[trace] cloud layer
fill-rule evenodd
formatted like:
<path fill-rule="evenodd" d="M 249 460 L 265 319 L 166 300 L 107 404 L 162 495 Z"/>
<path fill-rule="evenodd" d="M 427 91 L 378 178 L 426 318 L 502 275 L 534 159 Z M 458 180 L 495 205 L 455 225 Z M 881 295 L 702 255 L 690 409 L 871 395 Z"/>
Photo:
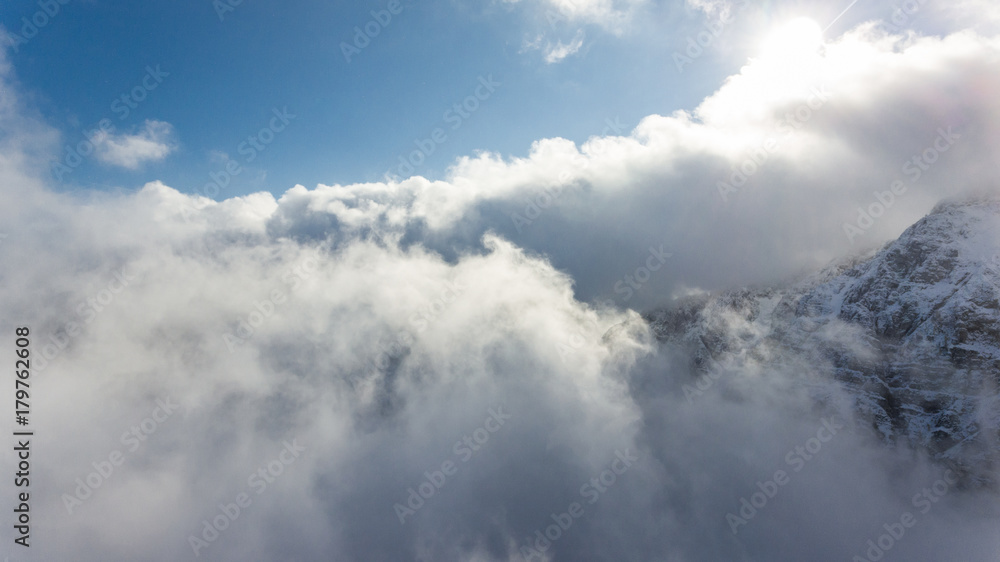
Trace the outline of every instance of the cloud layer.
<path fill-rule="evenodd" d="M 718 289 L 742 283 L 768 283 L 820 266 L 836 256 L 878 245 L 898 234 L 945 196 L 992 188 L 995 166 L 990 156 L 998 150 L 995 64 L 998 41 L 966 32 L 943 37 L 891 36 L 869 24 L 811 51 L 778 52 L 751 61 L 693 111 L 645 117 L 628 136 L 595 136 L 580 146 L 561 138 L 537 140 L 524 158 L 485 153 L 459 159 L 439 181 L 416 177 L 391 182 L 292 188 L 279 198 L 272 227 L 301 237 L 324 236 L 332 227 L 347 237 L 373 228 L 390 232 L 406 243 L 418 241 L 448 256 L 457 248 L 476 248 L 483 233 L 492 230 L 519 245 L 544 254 L 576 280 L 577 296 L 584 300 L 609 299 L 640 308 L 658 304 L 679 291 Z M 644 264 L 650 246 L 674 253 L 670 263 L 627 302 L 614 285 Z M 898 180 L 905 185 L 888 210 L 859 235 L 844 225 L 857 226 L 862 216 Z"/>
<path fill-rule="evenodd" d="M 998 124 L 998 40 L 964 32 L 943 37 L 891 36 L 866 25 L 811 52 L 779 53 L 751 61 L 693 111 L 647 117 L 628 135 L 595 136 L 581 146 L 561 138 L 538 140 L 524 158 L 482 154 L 458 160 L 444 178 L 293 188 L 276 198 L 266 192 L 217 202 L 153 182 L 132 194 L 55 195 L 43 184 L 45 154 L 58 153 L 56 136 L 5 87 L 0 109 L 6 149 L 0 159 L 0 195 L 19 205 L 0 210 L 5 237 L 0 245 L 0 323 L 5 334 L 30 324 L 33 339 L 36 451 L 33 512 L 38 560 L 494 560 L 845 560 L 861 554 L 907 511 L 917 522 L 890 549 L 900 560 L 993 560 L 999 547 L 993 498 L 949 485 L 926 513 L 911 498 L 945 476 L 916 452 L 886 449 L 851 415 L 850 396 L 826 383 L 822 409 L 804 387 L 819 366 L 791 361 L 787 373 L 739 369 L 692 401 L 682 388 L 694 380 L 685 359 L 657 346 L 635 311 L 693 292 L 775 281 L 896 235 L 942 196 L 994 188 Z M 107 159 L 124 167 L 165 154 L 170 128 L 152 121 L 135 137 L 106 138 Z M 843 231 L 898 179 L 908 188 L 857 238 Z M 843 426 L 809 458 L 796 452 L 829 425 Z M 742 504 L 759 492 L 768 499 L 751 513 Z M 9 479 L 0 488 L 13 498 Z"/>

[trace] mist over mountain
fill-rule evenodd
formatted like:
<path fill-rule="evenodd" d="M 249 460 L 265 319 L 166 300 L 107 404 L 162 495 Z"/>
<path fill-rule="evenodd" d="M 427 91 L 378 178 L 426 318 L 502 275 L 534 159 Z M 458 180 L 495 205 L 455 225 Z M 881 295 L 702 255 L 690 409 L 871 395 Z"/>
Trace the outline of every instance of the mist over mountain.
<path fill-rule="evenodd" d="M 872 256 L 842 260 L 789 287 L 738 290 L 696 299 L 646 315 L 658 339 L 690 356 L 692 369 L 703 379 L 731 370 L 805 368 L 800 385 L 816 390 L 833 381 L 849 393 L 851 405 L 845 415 L 855 416 L 889 446 L 904 444 L 927 452 L 944 466 L 952 466 L 971 479 L 970 484 L 995 487 L 998 429 L 1000 425 L 1000 303 L 1000 200 L 993 198 L 944 202 Z"/>

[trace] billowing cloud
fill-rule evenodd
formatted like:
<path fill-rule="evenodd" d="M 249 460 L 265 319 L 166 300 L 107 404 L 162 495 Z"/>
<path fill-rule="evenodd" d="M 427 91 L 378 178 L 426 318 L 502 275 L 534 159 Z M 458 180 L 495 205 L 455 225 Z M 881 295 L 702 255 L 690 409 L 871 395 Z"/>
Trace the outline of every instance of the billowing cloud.
<path fill-rule="evenodd" d="M 647 307 L 679 291 L 695 288 L 713 290 L 744 282 L 767 283 L 820 266 L 836 256 L 879 245 L 898 234 L 945 196 L 992 188 L 994 171 L 990 155 L 998 149 L 995 57 L 1000 43 L 967 31 L 943 37 L 892 36 L 867 24 L 836 40 L 813 48 L 766 53 L 748 64 L 694 110 L 646 117 L 627 135 L 594 136 L 581 145 L 560 138 L 537 140 L 524 158 L 485 153 L 457 160 L 443 179 L 408 178 L 396 182 L 292 188 L 280 198 L 272 227 L 301 237 L 334 228 L 346 234 L 377 228 L 389 229 L 406 242 L 418 240 L 442 252 L 478 246 L 480 237 L 490 229 L 523 246 L 543 253 L 575 277 L 577 295 L 582 299 L 613 298 L 621 305 Z M 630 301 L 614 291 L 615 284 L 644 264 L 650 248 L 659 249 L 674 256 Z M 888 209 L 869 223 L 864 217 L 870 205 L 892 196 Z M 903 183 L 898 196 L 890 191 L 897 180 Z"/>
<path fill-rule="evenodd" d="M 99 130 L 92 140 L 95 147 L 95 156 L 103 163 L 128 169 L 134 170 L 147 163 L 160 161 L 167 157 L 176 147 L 173 128 L 169 123 L 155 120 L 146 120 L 140 131 L 134 134 L 117 134 L 103 130 Z"/>
<path fill-rule="evenodd" d="M 695 378 L 687 359 L 656 343 L 635 311 L 671 298 L 739 283 L 770 282 L 896 235 L 942 196 L 995 188 L 999 41 L 967 32 L 942 37 L 890 36 L 867 25 L 814 50 L 768 53 L 749 63 L 695 109 L 646 117 L 627 135 L 596 136 L 581 145 L 559 138 L 538 140 L 524 158 L 484 154 L 457 160 L 444 178 L 291 188 L 277 199 L 266 192 L 214 202 L 153 181 L 132 194 L 55 195 L 40 182 L 56 134 L 28 116 L 5 80 L 0 125 L 9 135 L 0 162 L 0 193 L 19 205 L 0 209 L 5 237 L 0 244 L 0 331 L 30 326 L 33 358 L 32 399 L 36 401 L 32 481 L 33 552 L 45 560 L 426 560 L 457 561 L 672 560 L 846 560 L 863 553 L 908 511 L 918 519 L 892 542 L 892 557 L 908 560 L 994 560 L 997 548 L 995 500 L 986 493 L 946 484 L 927 512 L 911 499 L 944 478 L 943 469 L 902 446 L 888 450 L 853 413 L 851 395 L 819 376 L 824 366 L 791 356 L 784 371 L 766 372 L 747 361 L 693 400 L 683 388 Z M 168 141 L 169 126 L 153 123 L 142 132 L 145 150 L 118 138 L 116 163 L 138 165 Z M 615 286 L 645 266 L 656 272 L 627 298 Z M 808 457 L 798 452 L 815 437 L 835 433 Z M 859 227 L 859 215 L 881 200 L 884 211 Z M 14 498 L 13 482 L 5 478 L 0 496 Z M 14 530 L 7 524 L 0 536 L 9 545 Z"/>
<path fill-rule="evenodd" d="M 81 206 L 65 201 L 26 214 L 24 222 L 46 215 L 50 225 L 40 234 L 13 236 L 0 246 L 4 262 L 37 264 L 5 271 L 0 301 L 6 331 L 30 324 L 35 356 L 33 383 L 37 451 L 32 508 L 37 551 L 43 559 L 248 560 L 295 559 L 495 561 L 657 559 L 847 560 L 906 512 L 917 513 L 920 530 L 908 530 L 892 553 L 905 559 L 989 560 L 997 546 L 991 518 L 968 515 L 987 506 L 975 493 L 950 486 L 927 514 L 918 512 L 910 497 L 945 477 L 942 469 L 881 445 L 852 413 L 850 396 L 817 376 L 822 366 L 790 359 L 787 371 L 736 368 L 692 398 L 683 387 L 697 384 L 683 357 L 655 346 L 647 327 L 634 313 L 585 305 L 574 298 L 571 277 L 498 236 L 485 236 L 482 249 L 447 260 L 415 244 L 404 249 L 385 236 L 298 240 L 268 226 L 278 208 L 267 194 L 235 198 L 184 217 L 190 197 L 154 182 L 132 196 Z M 750 512 L 741 503 L 760 491 L 768 499 Z M 821 449 L 798 455 L 817 434 L 824 439 Z M 819 411 L 802 385 L 825 396 Z"/>

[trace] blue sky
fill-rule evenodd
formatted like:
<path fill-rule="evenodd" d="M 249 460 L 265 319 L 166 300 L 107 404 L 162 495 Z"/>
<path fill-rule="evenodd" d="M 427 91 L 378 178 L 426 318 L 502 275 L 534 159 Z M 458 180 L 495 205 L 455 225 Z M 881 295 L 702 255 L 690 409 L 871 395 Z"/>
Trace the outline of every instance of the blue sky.
<path fill-rule="evenodd" d="M 742 9 L 699 58 L 679 72 L 672 57 L 711 19 L 707 12 L 682 3 L 621 3 L 609 12 L 578 13 L 568 4 L 523 1 L 482 3 L 402 1 L 385 26 L 373 23 L 372 11 L 387 13 L 388 2 L 245 1 L 226 10 L 207 0 L 197 2 L 153 3 L 70 1 L 33 36 L 9 55 L 20 80 L 46 121 L 62 132 L 65 143 L 73 143 L 107 117 L 120 133 L 138 133 L 147 119 L 171 124 L 172 152 L 130 169 L 95 162 L 92 157 L 61 179 L 62 188 L 132 189 L 156 178 L 186 193 L 203 187 L 211 172 L 225 169 L 225 154 L 242 165 L 222 196 L 266 190 L 279 195 L 292 186 L 380 181 L 387 171 L 399 173 L 399 157 L 418 149 L 413 141 L 428 139 L 437 127 L 446 133 L 413 173 L 438 178 L 456 157 L 486 150 L 508 156 L 524 156 L 537 138 L 563 137 L 580 143 L 592 135 L 626 133 L 646 115 L 693 108 L 751 56 L 761 29 L 796 15 L 811 14 L 819 21 L 830 21 L 841 6 L 768 8 L 768 2 Z M 273 108 L 285 108 L 296 117 L 252 163 L 239 154 L 239 144 L 268 124 Z M 22 18 L 39 17 L 40 3 L 23 1 L 5 4 L 0 21 L 13 34 L 32 34 Z M 111 104 L 141 84 L 149 66 L 168 75 L 125 115 Z M 466 117 L 448 121 L 445 112 L 474 93 L 481 76 L 501 84 Z M 354 42 L 355 28 L 367 25 L 379 34 L 346 62 L 341 44 Z M 558 62 L 546 61 L 545 46 L 561 44 L 579 48 Z M 860 8 L 843 19 L 843 26 L 863 15 Z M 625 126 L 625 131 L 609 131 L 609 122 Z M 624 13 L 625 24 L 610 23 Z"/>

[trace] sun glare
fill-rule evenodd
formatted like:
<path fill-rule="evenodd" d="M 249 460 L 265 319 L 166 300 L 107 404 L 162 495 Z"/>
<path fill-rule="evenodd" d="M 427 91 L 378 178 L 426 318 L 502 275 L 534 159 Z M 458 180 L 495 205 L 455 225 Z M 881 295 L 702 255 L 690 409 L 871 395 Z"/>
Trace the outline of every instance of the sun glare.
<path fill-rule="evenodd" d="M 800 17 L 786 23 L 771 32 L 763 41 L 761 49 L 763 56 L 771 58 L 785 59 L 806 56 L 815 52 L 822 42 L 822 31 L 816 22 L 808 18 Z"/>

